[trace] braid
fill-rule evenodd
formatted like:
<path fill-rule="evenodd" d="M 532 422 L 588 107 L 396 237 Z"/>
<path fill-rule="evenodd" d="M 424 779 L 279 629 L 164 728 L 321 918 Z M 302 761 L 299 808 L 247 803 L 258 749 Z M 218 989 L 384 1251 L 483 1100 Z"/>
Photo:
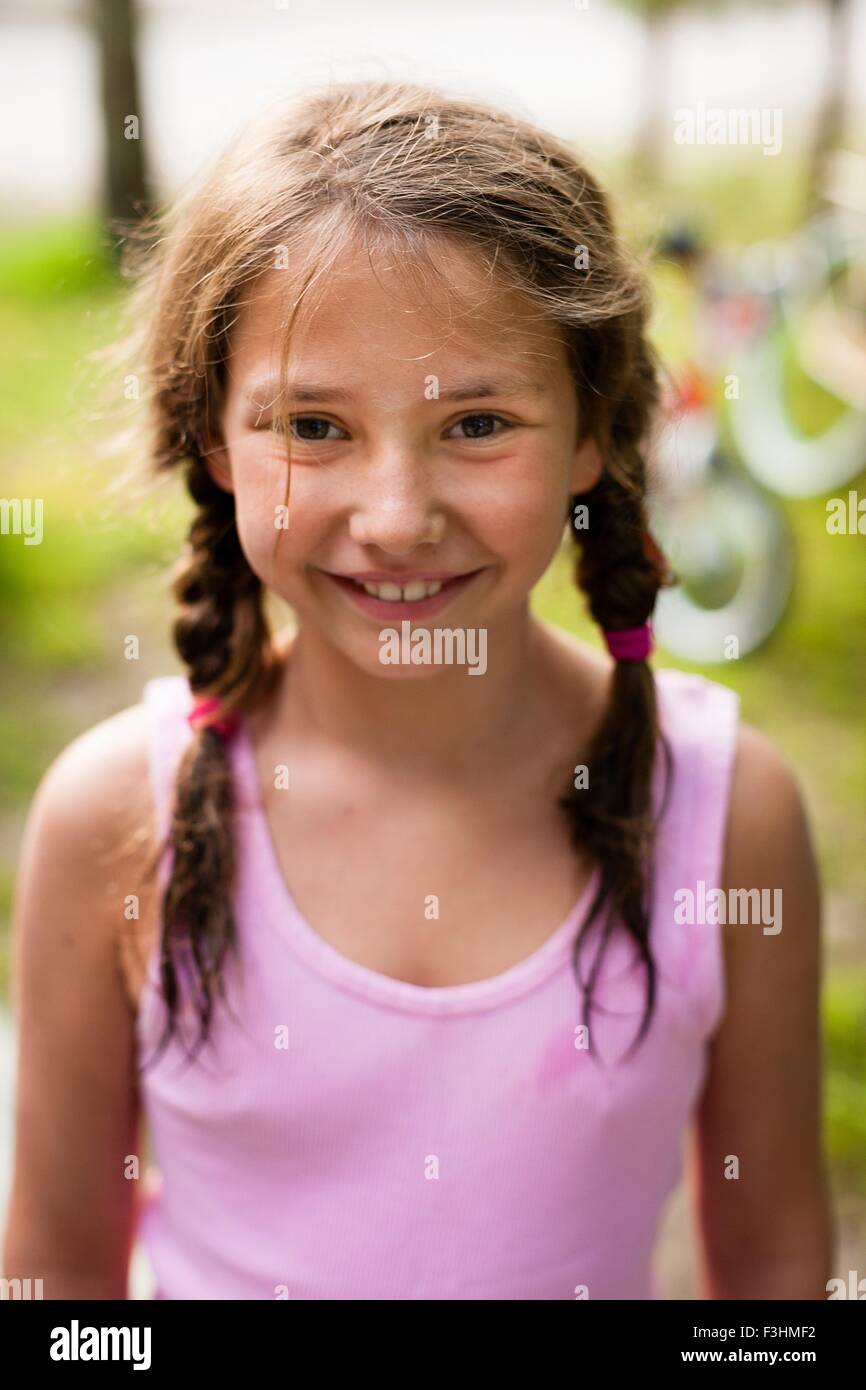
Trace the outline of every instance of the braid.
<path fill-rule="evenodd" d="M 651 852 L 656 828 L 652 803 L 653 777 L 657 747 L 663 751 L 669 789 L 671 752 L 659 729 L 654 677 L 648 663 L 628 660 L 615 663 L 607 706 L 589 752 L 589 787 L 577 791 L 572 787 L 559 803 L 568 814 L 573 844 L 597 860 L 601 873 L 598 891 L 575 944 L 574 965 L 588 1015 L 601 960 L 618 914 L 637 944 L 647 972 L 647 999 L 642 1025 L 633 1046 L 639 1043 L 651 1021 L 656 995 L 656 970 L 649 944 Z M 674 582 L 661 551 L 649 533 L 645 506 L 646 468 L 639 445 L 658 394 L 650 349 L 639 339 L 632 364 L 630 388 L 614 415 L 610 432 L 613 459 L 596 485 L 579 499 L 587 506 L 589 527 L 576 530 L 572 512 L 572 534 L 581 545 L 575 568 L 576 582 L 586 594 L 591 615 L 604 631 L 639 627 L 649 620 L 660 588 Z M 580 978 L 579 960 L 589 926 L 606 903 L 607 909 L 598 950 L 587 983 Z"/>
<path fill-rule="evenodd" d="M 185 752 L 178 770 L 173 814 L 168 843 L 173 851 L 172 871 L 163 897 L 160 967 L 162 989 L 169 1016 L 159 1052 L 175 1031 L 181 1000 L 181 979 L 187 975 L 194 984 L 200 1028 L 196 1053 L 209 1035 L 216 986 L 223 996 L 222 964 L 229 949 L 237 949 L 231 897 L 235 871 L 232 772 L 227 742 L 213 728 L 199 727 Z M 251 703 L 263 686 L 269 671 L 270 637 L 263 606 L 262 584 L 243 555 L 236 527 L 233 495 L 217 486 L 199 457 L 187 464 L 186 486 L 199 508 L 189 530 L 189 554 L 173 586 L 182 610 L 174 626 L 174 643 L 188 670 L 191 689 L 197 694 L 217 694 L 225 711 Z"/>

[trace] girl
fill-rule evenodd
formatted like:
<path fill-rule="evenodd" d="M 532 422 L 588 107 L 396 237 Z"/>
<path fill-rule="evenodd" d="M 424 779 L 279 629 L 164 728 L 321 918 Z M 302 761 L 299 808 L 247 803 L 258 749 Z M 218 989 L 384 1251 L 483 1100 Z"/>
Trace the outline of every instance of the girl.
<path fill-rule="evenodd" d="M 708 1298 L 824 1298 L 832 1239 L 820 1142 L 819 899 L 813 850 L 795 777 L 767 740 L 738 723 L 736 697 L 716 682 L 648 665 L 654 598 L 670 577 L 646 527 L 644 452 L 658 389 L 643 271 L 616 237 L 606 194 L 564 145 L 518 118 L 412 85 L 337 85 L 254 122 L 146 240 L 131 308 L 146 454 L 157 469 L 181 469 L 195 505 L 174 633 L 185 673 L 149 681 L 142 702 L 76 739 L 41 782 L 25 835 L 16 916 L 20 1064 L 16 1167 L 5 1253 L 6 1276 L 42 1273 L 46 1297 L 126 1298 L 130 1249 L 140 1233 L 163 1299 L 644 1299 L 663 1296 L 652 1258 L 659 1215 L 686 1158 Z M 578 550 L 576 578 L 608 647 L 605 656 L 535 617 L 528 597 L 560 547 L 564 521 Z M 784 925 L 766 930 L 743 889 L 784 904 Z M 145 1121 L 158 1168 L 142 1199 L 136 1192 Z M 265 594 L 288 603 L 296 622 L 271 637 Z"/>

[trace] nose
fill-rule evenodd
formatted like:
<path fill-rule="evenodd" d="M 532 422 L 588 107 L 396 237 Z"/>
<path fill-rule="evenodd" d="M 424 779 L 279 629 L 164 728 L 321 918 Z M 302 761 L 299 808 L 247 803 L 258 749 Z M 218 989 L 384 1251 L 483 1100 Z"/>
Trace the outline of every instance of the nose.
<path fill-rule="evenodd" d="M 424 543 L 440 543 L 445 529 L 445 517 L 431 485 L 429 471 L 415 464 L 403 450 L 396 450 L 386 457 L 367 461 L 364 467 L 364 481 L 350 519 L 349 528 L 353 540 L 360 545 L 374 546 L 390 554 L 409 554 Z"/>

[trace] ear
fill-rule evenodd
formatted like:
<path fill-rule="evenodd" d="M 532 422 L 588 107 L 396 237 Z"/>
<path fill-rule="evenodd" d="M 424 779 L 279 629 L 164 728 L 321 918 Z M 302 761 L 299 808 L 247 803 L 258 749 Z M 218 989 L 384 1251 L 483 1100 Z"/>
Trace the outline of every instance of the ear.
<path fill-rule="evenodd" d="M 209 473 L 212 479 L 218 486 L 227 491 L 233 492 L 233 482 L 229 458 L 228 450 L 220 437 L 206 430 L 202 435 L 202 454 Z"/>
<path fill-rule="evenodd" d="M 600 450 L 593 436 L 588 434 L 575 448 L 570 477 L 570 494 L 579 494 L 592 488 L 600 480 L 604 467 Z"/>

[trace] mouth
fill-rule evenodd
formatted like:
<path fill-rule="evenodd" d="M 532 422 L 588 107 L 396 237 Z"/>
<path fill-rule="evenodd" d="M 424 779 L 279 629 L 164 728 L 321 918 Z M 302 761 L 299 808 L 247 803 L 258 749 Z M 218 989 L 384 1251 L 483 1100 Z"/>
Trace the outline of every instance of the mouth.
<path fill-rule="evenodd" d="M 376 618 L 389 620 L 419 619 L 431 616 L 450 604 L 483 570 L 479 569 L 464 574 L 447 577 L 405 579 L 399 584 L 392 580 L 363 580 L 319 570 L 333 585 L 339 588 L 358 609 Z"/>

